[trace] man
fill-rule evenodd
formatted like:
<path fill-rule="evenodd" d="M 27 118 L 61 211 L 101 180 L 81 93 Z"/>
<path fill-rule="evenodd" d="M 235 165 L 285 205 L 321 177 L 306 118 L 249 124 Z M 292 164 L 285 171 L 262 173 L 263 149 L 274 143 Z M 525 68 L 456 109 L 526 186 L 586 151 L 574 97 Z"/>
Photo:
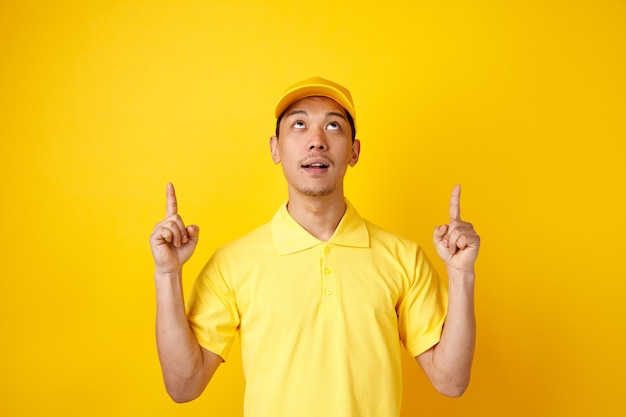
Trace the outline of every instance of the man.
<path fill-rule="evenodd" d="M 199 396 L 229 352 L 235 334 L 239 332 L 246 387 L 244 410 L 245 416 L 361 416 L 399 416 L 401 399 L 400 342 L 412 354 L 436 389 L 447 396 L 460 396 L 468 386 L 475 339 L 474 299 L 474 265 L 481 241 L 470 224 L 460 220 L 460 186 L 454 187 L 449 206 L 450 222 L 434 230 L 434 242 L 438 254 L 446 265 L 448 280 L 447 289 L 418 245 L 379 228 L 360 217 L 344 196 L 343 181 L 348 167 L 357 164 L 361 147 L 356 135 L 356 115 L 350 92 L 334 82 L 314 77 L 288 88 L 276 106 L 277 133 L 269 140 L 272 160 L 282 166 L 288 189 L 288 200 L 269 223 L 217 250 L 195 282 L 187 313 L 181 284 L 182 266 L 191 257 L 199 238 L 198 226 L 186 226 L 180 217 L 173 185 L 167 184 L 167 218 L 156 225 L 150 240 L 154 260 L 157 301 L 157 343 L 166 389 L 175 402 L 189 401 Z"/>

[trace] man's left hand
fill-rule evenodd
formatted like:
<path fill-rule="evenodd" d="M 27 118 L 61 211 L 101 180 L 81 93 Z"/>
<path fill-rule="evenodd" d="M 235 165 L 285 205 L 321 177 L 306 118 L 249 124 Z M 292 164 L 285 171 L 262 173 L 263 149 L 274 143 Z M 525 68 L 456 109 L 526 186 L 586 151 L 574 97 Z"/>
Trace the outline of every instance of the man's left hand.
<path fill-rule="evenodd" d="M 456 185 L 453 190 L 450 200 L 449 212 L 450 218 L 449 224 L 445 224 L 435 228 L 433 240 L 435 246 L 438 254 L 445 263 L 448 269 L 456 270 L 462 272 L 468 272 L 473 271 L 475 262 L 477 258 L 480 245 L 480 238 L 474 229 L 471 223 L 462 221 L 460 217 L 460 185 Z"/>

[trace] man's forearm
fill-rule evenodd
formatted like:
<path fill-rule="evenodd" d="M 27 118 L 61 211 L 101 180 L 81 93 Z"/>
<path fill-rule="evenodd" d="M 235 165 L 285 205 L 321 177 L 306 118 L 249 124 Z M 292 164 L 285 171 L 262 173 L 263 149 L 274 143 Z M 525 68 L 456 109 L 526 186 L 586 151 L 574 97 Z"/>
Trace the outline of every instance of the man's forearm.
<path fill-rule="evenodd" d="M 464 391 L 469 382 L 474 352 L 476 335 L 476 327 L 474 307 L 474 289 L 475 277 L 474 272 L 468 273 L 456 273 L 449 270 L 449 299 L 447 316 L 440 342 L 436 350 L 435 359 L 437 366 L 441 370 L 450 384 Z"/>
<path fill-rule="evenodd" d="M 448 310 L 445 323 L 439 343 L 428 351 L 416 358 L 432 383 L 438 391 L 447 396 L 456 397 L 462 395 L 469 383 L 475 343 L 476 331 L 474 308 L 474 272 L 457 273 L 449 270 L 449 295 Z"/>
<path fill-rule="evenodd" d="M 174 275 L 166 274 L 160 274 L 156 272 L 155 277 L 156 294 L 157 300 L 156 325 L 156 333 L 157 347 L 165 384 L 169 394 L 175 401 L 180 402 L 190 401 L 201 394 L 212 374 L 207 376 L 207 368 L 204 363 L 202 350 L 189 326 L 186 315 L 182 285 L 180 273 Z"/>

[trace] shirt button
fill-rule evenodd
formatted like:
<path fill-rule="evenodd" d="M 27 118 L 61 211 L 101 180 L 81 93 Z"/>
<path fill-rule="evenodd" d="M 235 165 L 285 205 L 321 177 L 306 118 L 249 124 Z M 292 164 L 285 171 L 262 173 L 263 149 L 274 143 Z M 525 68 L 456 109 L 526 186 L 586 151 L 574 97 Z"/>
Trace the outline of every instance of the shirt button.
<path fill-rule="evenodd" d="M 324 269 L 324 273 L 327 275 L 331 274 L 332 272 L 331 268 L 329 267 L 325 267 Z"/>
<path fill-rule="evenodd" d="M 324 252 L 325 254 L 329 254 L 331 250 L 332 249 L 328 246 L 324 247 Z"/>
<path fill-rule="evenodd" d="M 328 296 L 332 295 L 334 291 L 333 290 L 332 288 L 327 288 L 326 291 L 326 295 Z"/>

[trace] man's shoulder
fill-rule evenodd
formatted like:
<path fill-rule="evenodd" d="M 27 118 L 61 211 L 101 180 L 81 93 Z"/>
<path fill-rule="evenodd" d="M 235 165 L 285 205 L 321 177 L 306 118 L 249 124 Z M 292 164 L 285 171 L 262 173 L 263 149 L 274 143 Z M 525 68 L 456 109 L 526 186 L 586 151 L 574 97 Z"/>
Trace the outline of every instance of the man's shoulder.
<path fill-rule="evenodd" d="M 392 242 L 396 242 L 406 244 L 412 244 L 417 245 L 417 242 L 409 237 L 380 226 L 377 224 L 367 219 L 363 219 L 369 232 L 371 237 L 375 239 Z"/>
<path fill-rule="evenodd" d="M 224 244 L 218 248 L 218 251 L 223 252 L 236 252 L 242 250 L 248 250 L 271 243 L 272 240 L 271 223 L 266 223 L 259 226 L 247 233 Z"/>
<path fill-rule="evenodd" d="M 364 220 L 370 236 L 370 248 L 381 256 L 386 256 L 390 259 L 409 261 L 412 262 L 427 256 L 421 244 L 416 240 L 408 236 L 390 230 L 380 226 L 366 219 Z"/>

